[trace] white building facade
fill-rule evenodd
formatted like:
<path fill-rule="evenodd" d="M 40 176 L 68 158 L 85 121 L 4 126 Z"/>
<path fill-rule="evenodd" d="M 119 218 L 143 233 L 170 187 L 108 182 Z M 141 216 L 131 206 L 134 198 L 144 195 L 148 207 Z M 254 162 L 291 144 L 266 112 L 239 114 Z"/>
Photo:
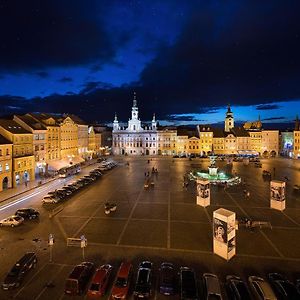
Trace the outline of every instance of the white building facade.
<path fill-rule="evenodd" d="M 127 127 L 120 127 L 116 114 L 113 124 L 112 139 L 113 137 L 112 146 L 112 153 L 115 155 L 154 155 L 158 154 L 158 138 L 157 123 L 154 115 L 150 126 L 142 127 L 141 121 L 139 117 L 138 106 L 137 108 L 136 92 L 134 95 L 133 104 L 131 114 L 131 119 L 129 119 Z"/>

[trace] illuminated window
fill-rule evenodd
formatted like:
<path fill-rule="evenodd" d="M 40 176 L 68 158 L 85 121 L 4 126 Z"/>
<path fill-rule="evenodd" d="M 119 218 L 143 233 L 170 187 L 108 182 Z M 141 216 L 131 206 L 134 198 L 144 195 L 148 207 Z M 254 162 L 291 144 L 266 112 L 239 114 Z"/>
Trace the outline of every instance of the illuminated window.
<path fill-rule="evenodd" d="M 5 170 L 8 171 L 9 169 L 9 164 L 7 162 L 5 165 Z M 2 165 L 1 168 L 2 170 Z"/>
<path fill-rule="evenodd" d="M 0 164 L 0 172 L 2 172 L 2 164 Z"/>

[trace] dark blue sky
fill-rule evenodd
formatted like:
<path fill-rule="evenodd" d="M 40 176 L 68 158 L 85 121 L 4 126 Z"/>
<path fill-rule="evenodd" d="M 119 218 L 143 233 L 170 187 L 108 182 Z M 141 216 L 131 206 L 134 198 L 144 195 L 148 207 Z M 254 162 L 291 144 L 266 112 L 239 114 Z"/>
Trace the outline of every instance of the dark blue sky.
<path fill-rule="evenodd" d="M 0 1 L 0 26 L 1 30 L 0 51 L 0 92 L 1 114 L 20 113 L 27 111 L 66 112 L 76 113 L 86 120 L 111 121 L 116 110 L 120 119 L 126 121 L 130 115 L 133 90 L 137 92 L 141 120 L 150 120 L 154 111 L 159 119 L 167 124 L 178 123 L 210 123 L 223 121 L 226 104 L 231 102 L 237 121 L 255 120 L 259 114 L 265 122 L 287 122 L 292 120 L 299 111 L 300 103 L 300 17 L 300 1 L 276 0 L 201 1 L 157 0 L 132 1 L 126 0 L 62 0 Z"/>

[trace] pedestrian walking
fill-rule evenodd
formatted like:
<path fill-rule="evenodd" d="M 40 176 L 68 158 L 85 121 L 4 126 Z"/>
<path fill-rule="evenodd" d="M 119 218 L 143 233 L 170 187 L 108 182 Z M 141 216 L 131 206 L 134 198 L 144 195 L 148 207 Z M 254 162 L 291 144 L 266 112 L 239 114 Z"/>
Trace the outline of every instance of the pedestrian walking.
<path fill-rule="evenodd" d="M 25 182 L 25 187 L 27 187 L 28 183 L 26 179 Z"/>

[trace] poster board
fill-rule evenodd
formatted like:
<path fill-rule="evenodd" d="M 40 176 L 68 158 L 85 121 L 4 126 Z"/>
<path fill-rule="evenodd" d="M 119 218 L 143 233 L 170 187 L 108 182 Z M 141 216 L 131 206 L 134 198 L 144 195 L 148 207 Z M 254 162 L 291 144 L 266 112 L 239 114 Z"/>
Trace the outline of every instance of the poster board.
<path fill-rule="evenodd" d="M 213 212 L 213 252 L 218 255 L 227 260 L 227 261 L 231 259 L 236 253 L 236 234 L 235 223 L 236 217 L 234 212 L 221 208 Z"/>
<path fill-rule="evenodd" d="M 277 210 L 283 211 L 285 208 L 285 204 L 286 200 L 285 197 L 286 183 L 283 181 L 276 180 L 272 180 L 270 183 L 270 207 Z"/>
<path fill-rule="evenodd" d="M 199 205 L 203 207 L 209 206 L 210 204 L 210 183 L 208 180 L 198 179 L 197 180 L 197 205 Z"/>

